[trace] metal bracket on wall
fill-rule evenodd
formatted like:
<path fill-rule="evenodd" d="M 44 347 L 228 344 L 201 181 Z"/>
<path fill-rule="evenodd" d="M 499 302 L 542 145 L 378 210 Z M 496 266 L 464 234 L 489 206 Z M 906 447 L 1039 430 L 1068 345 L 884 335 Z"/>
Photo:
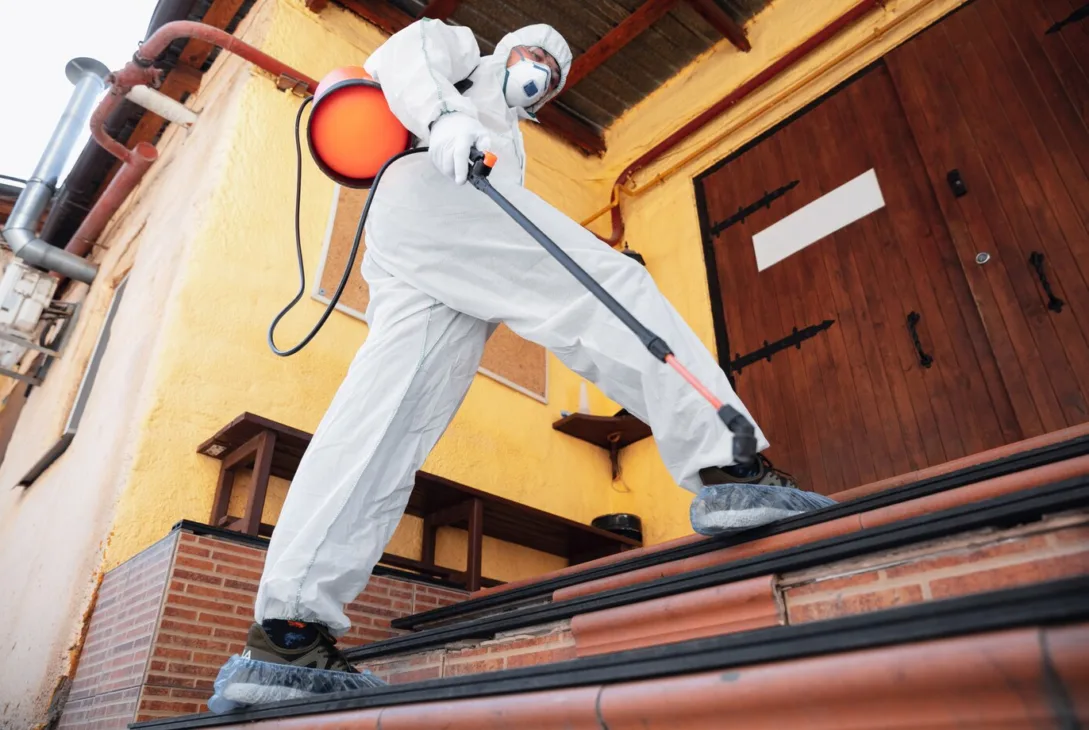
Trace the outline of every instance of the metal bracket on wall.
<path fill-rule="evenodd" d="M 43 341 L 36 342 L 0 329 L 0 340 L 11 342 L 27 349 L 39 352 L 45 356 L 32 373 L 24 373 L 0 367 L 0 374 L 36 386 L 41 384 L 53 360 L 61 355 L 71 333 L 80 308 L 80 303 L 60 302 L 53 302 L 43 315 L 43 319 L 59 323 L 59 331 L 48 344 Z"/>
<path fill-rule="evenodd" d="M 308 92 L 307 82 L 295 78 L 286 73 L 282 73 L 276 80 L 277 89 L 281 91 L 288 91 L 298 97 L 306 97 Z"/>
<path fill-rule="evenodd" d="M 19 381 L 24 382 L 31 386 L 38 386 L 43 382 L 41 378 L 36 375 L 38 374 L 33 375 L 22 373 L 6 368 L 0 367 L 0 375 L 12 378 Z"/>
<path fill-rule="evenodd" d="M 834 324 L 835 320 L 825 320 L 819 324 L 811 325 L 799 331 L 797 327 L 791 328 L 793 333 L 771 343 L 764 341 L 764 346 L 743 356 L 739 354 L 727 365 L 727 373 L 740 373 L 743 368 L 762 360 L 771 361 L 773 355 L 791 347 L 800 349 L 803 342 L 828 329 Z"/>
<path fill-rule="evenodd" d="M 770 192 L 765 192 L 761 198 L 747 206 L 741 207 L 734 214 L 720 222 L 711 226 L 711 235 L 717 235 L 731 226 L 745 221 L 747 217 L 764 208 L 770 208 L 771 203 L 780 198 L 799 184 L 800 180 L 794 180 Z"/>

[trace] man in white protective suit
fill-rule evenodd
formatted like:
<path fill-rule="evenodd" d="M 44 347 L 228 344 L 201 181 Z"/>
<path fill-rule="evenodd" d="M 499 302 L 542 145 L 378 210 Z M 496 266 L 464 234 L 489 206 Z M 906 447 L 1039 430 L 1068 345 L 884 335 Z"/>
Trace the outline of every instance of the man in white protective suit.
<path fill-rule="evenodd" d="M 476 373 L 487 338 L 501 321 L 521 337 L 550 349 L 566 365 L 651 427 L 664 463 L 677 484 L 697 494 L 693 509 L 702 515 L 700 531 L 761 524 L 831 504 L 831 500 L 799 489 L 761 457 L 749 465 L 733 464 L 732 437 L 711 406 L 678 375 L 647 352 L 635 336 L 494 203 L 466 182 L 471 147 L 498 155 L 490 182 L 647 326 L 671 346 L 678 359 L 724 401 L 753 421 L 714 358 L 657 288 L 642 265 L 599 241 L 594 235 L 524 188 L 526 160 L 519 124 L 562 90 L 573 58 L 565 40 L 548 25 L 531 25 L 504 36 L 491 56 L 482 57 L 471 29 L 422 19 L 389 38 L 364 64 L 382 88 L 394 114 L 430 151 L 392 163 L 374 194 L 362 270 L 370 289 L 369 332 L 300 464 L 270 543 L 245 656 L 267 662 L 352 671 L 334 643 L 350 626 L 343 608 L 361 592 L 404 512 L 417 472 L 459 408 Z M 769 445 L 757 427 L 757 450 Z"/>

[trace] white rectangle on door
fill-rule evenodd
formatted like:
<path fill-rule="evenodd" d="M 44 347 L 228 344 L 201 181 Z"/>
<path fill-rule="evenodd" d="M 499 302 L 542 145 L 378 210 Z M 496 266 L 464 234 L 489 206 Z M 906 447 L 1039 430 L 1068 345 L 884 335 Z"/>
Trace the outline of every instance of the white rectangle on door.
<path fill-rule="evenodd" d="M 753 236 L 758 271 L 762 271 L 842 228 L 882 208 L 885 204 L 874 168 L 866 172 L 791 214 Z"/>

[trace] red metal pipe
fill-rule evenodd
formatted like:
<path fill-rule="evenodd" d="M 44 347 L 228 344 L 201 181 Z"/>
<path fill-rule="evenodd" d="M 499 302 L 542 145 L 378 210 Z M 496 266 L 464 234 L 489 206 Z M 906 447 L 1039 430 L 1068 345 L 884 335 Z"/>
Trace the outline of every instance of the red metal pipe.
<path fill-rule="evenodd" d="M 125 150 L 129 157 L 122 166 L 66 245 L 65 250 L 82 257 L 87 254 L 112 217 L 124 202 L 158 156 L 157 148 L 146 142 L 140 142 L 131 150 Z"/>
<path fill-rule="evenodd" d="M 175 21 L 163 25 L 157 30 L 141 45 L 130 65 L 144 67 L 152 62 L 175 40 L 180 38 L 197 39 L 216 45 L 224 50 L 240 57 L 276 76 L 286 75 L 305 84 L 310 93 L 315 92 L 319 82 L 233 36 L 220 28 L 193 21 Z"/>
<path fill-rule="evenodd" d="M 735 89 L 635 160 L 622 171 L 614 183 L 614 189 L 625 184 L 635 173 L 644 168 L 691 135 L 756 91 L 760 89 L 843 30 L 873 10 L 883 5 L 883 0 L 862 0 L 853 7 L 759 73 Z M 614 246 L 621 242 L 625 228 L 618 198 L 611 211 L 612 231 L 608 237 L 598 236 L 601 240 Z"/>
<path fill-rule="evenodd" d="M 93 139 L 104 149 L 118 159 L 125 163 L 135 163 L 135 153 L 108 133 L 105 126 L 109 117 L 123 99 L 128 90 L 122 91 L 116 86 L 111 86 L 107 94 L 97 106 L 90 119 L 90 125 Z"/>
<path fill-rule="evenodd" d="M 162 72 L 150 65 L 175 40 L 185 38 L 205 41 L 236 55 L 277 76 L 287 76 L 304 84 L 310 94 L 317 90 L 317 81 L 235 37 L 220 28 L 193 21 L 175 21 L 163 25 L 145 41 L 124 68 L 111 74 L 109 78 L 111 85 L 110 91 L 96 109 L 91 118 L 92 134 L 97 143 L 120 160 L 139 165 L 132 152 L 106 132 L 105 123 L 111 113 L 132 88 L 139 85 L 160 86 Z"/>
<path fill-rule="evenodd" d="M 92 136 L 99 145 L 124 163 L 64 249 L 80 256 L 87 254 L 109 221 L 139 182 L 158 156 L 158 150 L 152 145 L 143 141 L 130 149 L 109 134 L 105 125 L 114 110 L 133 87 L 139 85 L 160 86 L 162 72 L 151 65 L 170 43 L 181 38 L 197 39 L 220 47 L 279 77 L 286 76 L 305 85 L 310 94 L 317 90 L 317 81 L 214 26 L 188 21 L 175 21 L 162 26 L 146 40 L 128 64 L 110 75 L 110 90 L 93 113 L 90 122 Z"/>

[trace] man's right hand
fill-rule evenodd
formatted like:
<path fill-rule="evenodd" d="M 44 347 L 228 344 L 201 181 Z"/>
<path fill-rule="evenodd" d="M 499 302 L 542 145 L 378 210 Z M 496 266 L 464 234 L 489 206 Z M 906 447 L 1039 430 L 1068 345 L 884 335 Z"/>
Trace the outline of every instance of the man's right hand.
<path fill-rule="evenodd" d="M 430 135 L 429 148 L 429 156 L 433 164 L 445 175 L 459 185 L 466 182 L 470 164 L 470 150 L 474 147 L 484 152 L 491 145 L 487 131 L 479 121 L 463 113 L 451 113 L 442 116 L 433 124 Z"/>

